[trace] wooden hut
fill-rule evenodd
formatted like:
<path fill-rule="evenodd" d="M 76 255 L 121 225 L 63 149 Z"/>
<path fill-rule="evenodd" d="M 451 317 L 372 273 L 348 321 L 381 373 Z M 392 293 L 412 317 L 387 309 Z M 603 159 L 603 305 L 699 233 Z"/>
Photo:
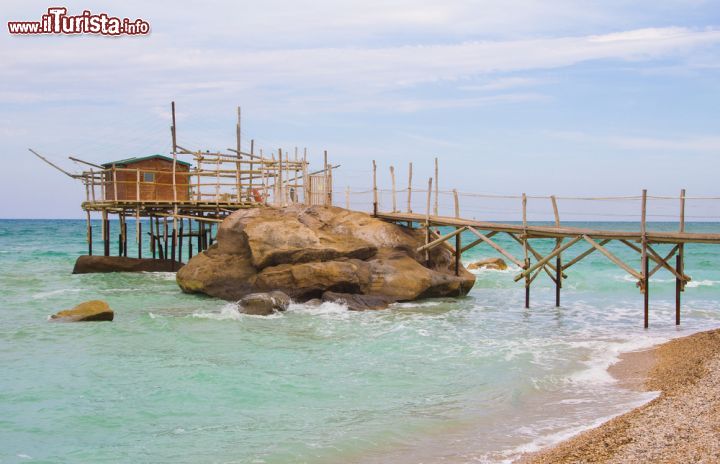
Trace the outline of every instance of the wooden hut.
<path fill-rule="evenodd" d="M 177 160 L 175 164 L 175 183 L 173 183 L 173 158 L 156 154 L 143 157 L 136 157 L 105 163 L 101 166 L 104 168 L 105 201 L 156 201 L 171 202 L 175 200 L 175 189 L 178 201 L 189 201 L 190 197 L 189 181 L 191 164 Z"/>

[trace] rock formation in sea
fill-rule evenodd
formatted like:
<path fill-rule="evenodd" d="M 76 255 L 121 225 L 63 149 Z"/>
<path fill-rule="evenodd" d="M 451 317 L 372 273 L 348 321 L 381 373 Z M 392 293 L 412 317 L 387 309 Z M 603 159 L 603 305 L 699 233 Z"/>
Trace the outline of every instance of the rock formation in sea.
<path fill-rule="evenodd" d="M 503 259 L 499 258 L 486 258 L 481 260 L 474 262 L 468 265 L 468 269 L 472 270 L 475 269 L 506 270 L 508 268 L 507 264 Z"/>
<path fill-rule="evenodd" d="M 51 316 L 49 320 L 56 322 L 75 322 L 98 321 L 112 321 L 114 318 L 114 312 L 109 306 L 107 302 L 100 300 L 92 300 L 81 303 L 69 310 L 63 310 Z"/>
<path fill-rule="evenodd" d="M 183 266 L 182 262 L 160 259 L 144 259 L 116 256 L 102 256 L 94 255 L 92 256 L 84 255 L 77 258 L 72 274 L 100 273 L 119 272 L 172 272 L 179 269 Z"/>
<path fill-rule="evenodd" d="M 236 301 L 251 293 L 278 290 L 301 302 L 317 298 L 334 301 L 343 300 L 355 309 L 379 309 L 391 302 L 433 297 L 461 296 L 468 293 L 475 281 L 475 276 L 460 265 L 459 277 L 454 275 L 454 258 L 447 248 L 440 246 L 431 249 L 426 263 L 424 253 L 415 251 L 425 243 L 423 231 L 385 222 L 366 214 L 335 207 L 307 206 L 296 205 L 283 208 L 256 208 L 233 212 L 219 227 L 215 244 L 205 251 L 193 257 L 177 274 L 177 283 L 187 293 L 202 293 L 228 300 Z"/>

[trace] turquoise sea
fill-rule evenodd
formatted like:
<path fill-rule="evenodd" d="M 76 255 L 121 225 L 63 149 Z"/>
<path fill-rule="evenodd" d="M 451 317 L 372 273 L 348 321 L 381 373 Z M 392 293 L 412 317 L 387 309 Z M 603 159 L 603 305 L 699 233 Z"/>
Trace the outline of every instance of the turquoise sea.
<path fill-rule="evenodd" d="M 228 302 L 180 293 L 172 274 L 121 274 L 71 275 L 74 259 L 86 251 L 83 220 L 0 220 L 0 462 L 93 463 L 322 463 L 508 462 L 521 453 L 556 441 L 650 399 L 654 394 L 622 391 L 605 370 L 622 351 L 644 348 L 671 338 L 720 326 L 720 246 L 688 245 L 685 270 L 694 278 L 684 294 L 683 325 L 674 327 L 674 279 L 664 271 L 652 278 L 650 330 L 642 329 L 642 296 L 628 275 L 597 253 L 569 270 L 561 308 L 554 308 L 554 289 L 546 276 L 539 277 L 532 289 L 532 308 L 523 309 L 524 291 L 512 278 L 516 271 L 482 271 L 469 297 L 398 304 L 387 310 L 357 313 L 331 303 L 313 308 L 294 303 L 287 313 L 267 318 L 238 315 Z M 56 324 L 47 322 L 48 315 L 88 299 L 106 299 L 117 313 L 113 323 Z M 608 223 L 576 224 L 596 228 L 637 229 L 637 224 Z M 490 248 L 479 246 L 463 258 L 465 262 L 492 255 Z M 720 232 L 720 224 L 692 223 L 688 231 Z M 618 254 L 637 264 L 640 259 L 627 249 L 612 247 Z M 652 228 L 675 229 L 678 225 L 657 223 Z M 508 238 L 499 240 L 509 248 L 520 251 Z M 96 252 L 100 249 L 98 222 L 95 228 Z"/>

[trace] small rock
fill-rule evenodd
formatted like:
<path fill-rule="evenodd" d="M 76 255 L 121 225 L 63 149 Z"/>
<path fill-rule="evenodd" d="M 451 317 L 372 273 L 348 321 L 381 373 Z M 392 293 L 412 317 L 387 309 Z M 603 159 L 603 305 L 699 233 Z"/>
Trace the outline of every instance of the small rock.
<path fill-rule="evenodd" d="M 51 316 L 50 320 L 58 322 L 72 322 L 95 321 L 112 321 L 114 317 L 114 312 L 109 306 L 107 302 L 100 300 L 90 300 L 82 303 L 69 310 L 61 311 Z"/>
<path fill-rule="evenodd" d="M 322 300 L 328 302 L 334 302 L 347 305 L 349 310 L 357 311 L 386 309 L 390 303 L 395 301 L 385 296 L 375 295 L 369 295 L 342 293 L 328 291 L 323 293 Z"/>
<path fill-rule="evenodd" d="M 499 258 L 488 258 L 472 263 L 468 265 L 468 269 L 481 269 L 481 268 L 493 270 L 505 270 L 508 268 L 507 264 L 503 259 Z"/>
<path fill-rule="evenodd" d="M 239 311 L 245 314 L 256 315 L 270 315 L 277 311 L 285 311 L 288 307 L 290 303 L 290 297 L 284 293 L 279 291 L 274 291 L 265 293 L 254 293 L 244 296 L 238 303 L 239 307 Z"/>

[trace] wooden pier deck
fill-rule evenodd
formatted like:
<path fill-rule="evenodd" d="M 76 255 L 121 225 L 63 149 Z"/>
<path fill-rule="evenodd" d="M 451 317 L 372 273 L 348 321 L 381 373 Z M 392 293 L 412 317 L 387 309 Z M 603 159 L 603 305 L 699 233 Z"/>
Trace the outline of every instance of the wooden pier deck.
<path fill-rule="evenodd" d="M 416 251 L 425 253 L 426 258 L 430 249 L 439 246 L 447 248 L 454 256 L 456 273 L 460 272 L 462 254 L 479 245 L 486 245 L 521 269 L 513 280 L 525 282 L 525 307 L 529 309 L 531 284 L 541 274 L 547 275 L 555 285 L 555 305 L 560 306 L 561 290 L 569 268 L 597 251 L 632 277 L 643 295 L 644 305 L 644 327 L 649 327 L 649 308 L 650 278 L 659 271 L 667 271 L 675 277 L 675 323 L 680 325 L 681 295 L 691 278 L 685 272 L 685 244 L 720 244 L 720 233 L 697 233 L 685 231 L 686 190 L 682 189 L 678 198 L 666 197 L 653 197 L 657 199 L 678 201 L 677 231 L 648 230 L 647 211 L 648 194 L 645 189 L 640 196 L 608 197 L 576 197 L 571 199 L 586 201 L 598 200 L 639 201 L 639 230 L 607 230 L 568 226 L 561 223 L 557 199 L 554 195 L 533 198 L 551 201 L 554 220 L 553 226 L 528 223 L 527 195 L 500 195 L 464 194 L 470 196 L 518 201 L 522 208 L 521 218 L 516 222 L 494 222 L 463 218 L 460 213 L 459 196 L 458 191 L 444 192 L 453 196 L 453 216 L 442 215 L 439 208 L 438 161 L 436 157 L 434 177 L 428 179 L 427 190 L 415 190 L 412 183 L 412 162 L 408 167 L 408 186 L 399 192 L 395 183 L 395 168 L 390 166 L 391 190 L 380 190 L 377 181 L 377 163 L 373 161 L 372 211 L 374 216 L 387 221 L 422 227 L 425 231 L 425 244 Z M 630 250 L 639 258 L 639 269 L 620 257 L 606 246 L 612 243 L 618 243 Z M 507 236 L 522 247 L 522 256 L 517 256 L 497 242 L 497 236 Z M 412 194 L 425 194 L 424 213 L 412 212 Z M 391 194 L 392 211 L 382 211 L 379 199 L 380 192 Z M 555 244 L 544 255 L 533 243 L 538 240 L 551 240 Z M 397 199 L 398 192 L 408 196 L 406 211 L 400 211 Z M 584 248 L 565 262 L 568 250 L 574 247 Z M 468 231 L 473 238 L 471 243 L 462 244 L 462 234 Z M 442 235 L 438 227 L 453 228 L 451 232 Z M 672 249 L 661 254 L 658 246 L 668 246 Z M 346 195 L 346 205 L 349 205 L 350 191 Z M 720 200 L 716 198 L 694 198 L 705 200 Z"/>

